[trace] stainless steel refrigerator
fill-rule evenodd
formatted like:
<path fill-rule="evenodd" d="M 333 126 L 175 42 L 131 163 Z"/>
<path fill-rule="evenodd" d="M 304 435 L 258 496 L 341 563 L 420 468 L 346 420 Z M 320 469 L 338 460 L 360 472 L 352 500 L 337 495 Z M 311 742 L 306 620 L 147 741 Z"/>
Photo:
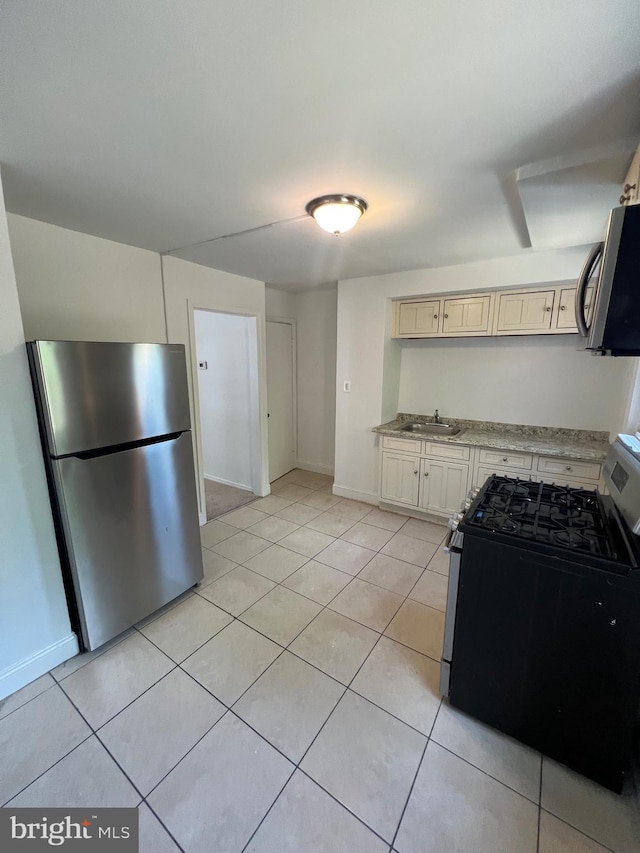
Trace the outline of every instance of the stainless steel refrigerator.
<path fill-rule="evenodd" d="M 203 576 L 184 349 L 183 345 L 56 341 L 32 341 L 27 346 L 59 548 L 72 621 L 85 650 L 98 647 L 199 582 Z"/>

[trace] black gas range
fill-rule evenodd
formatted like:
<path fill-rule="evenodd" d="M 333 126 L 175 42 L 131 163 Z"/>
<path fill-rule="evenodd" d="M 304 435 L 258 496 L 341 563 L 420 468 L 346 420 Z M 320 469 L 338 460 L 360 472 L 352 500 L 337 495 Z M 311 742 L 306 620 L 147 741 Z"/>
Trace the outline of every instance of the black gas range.
<path fill-rule="evenodd" d="M 494 474 L 486 482 L 459 526 L 462 532 L 491 537 L 508 543 L 516 539 L 524 540 L 530 548 L 541 553 L 560 555 L 603 570 L 625 575 L 638 566 L 637 556 L 623 521 L 610 497 L 604 497 L 597 491 L 515 479 Z"/>
<path fill-rule="evenodd" d="M 618 792 L 631 763 L 632 747 L 640 712 L 640 542 L 633 523 L 640 517 L 640 458 L 634 461 L 623 447 L 614 446 L 605 467 L 611 497 L 597 492 L 494 475 L 487 480 L 464 514 L 451 525 L 449 585 L 440 689 L 451 704 Z"/>

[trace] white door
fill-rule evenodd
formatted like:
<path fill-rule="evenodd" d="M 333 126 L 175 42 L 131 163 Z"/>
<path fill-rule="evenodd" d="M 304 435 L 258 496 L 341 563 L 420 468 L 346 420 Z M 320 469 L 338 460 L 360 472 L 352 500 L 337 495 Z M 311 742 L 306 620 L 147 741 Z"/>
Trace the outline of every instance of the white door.
<path fill-rule="evenodd" d="M 267 383 L 268 417 L 269 481 L 272 482 L 293 469 L 295 464 L 293 335 L 293 326 L 288 323 L 268 321 L 266 327 Z"/>

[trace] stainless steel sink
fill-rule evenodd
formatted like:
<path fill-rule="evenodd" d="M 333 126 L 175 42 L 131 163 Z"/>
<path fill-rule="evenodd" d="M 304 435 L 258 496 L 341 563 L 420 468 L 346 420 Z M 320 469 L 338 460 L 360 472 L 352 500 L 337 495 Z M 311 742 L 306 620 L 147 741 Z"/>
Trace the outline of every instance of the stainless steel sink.
<path fill-rule="evenodd" d="M 427 423 L 415 422 L 409 422 L 400 427 L 400 431 L 428 435 L 440 435 L 453 436 L 460 433 L 462 429 L 445 424 Z"/>

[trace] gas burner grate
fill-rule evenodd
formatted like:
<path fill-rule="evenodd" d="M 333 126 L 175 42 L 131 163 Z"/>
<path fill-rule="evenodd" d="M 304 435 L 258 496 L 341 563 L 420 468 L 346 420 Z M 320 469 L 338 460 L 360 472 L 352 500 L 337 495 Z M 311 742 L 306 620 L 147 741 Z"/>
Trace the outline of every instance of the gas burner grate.
<path fill-rule="evenodd" d="M 494 475 L 487 482 L 468 521 L 471 525 L 529 540 L 549 544 L 606 557 L 613 557 L 613 550 L 609 540 L 606 522 L 601 511 L 597 492 L 527 481 L 522 481 Z"/>

